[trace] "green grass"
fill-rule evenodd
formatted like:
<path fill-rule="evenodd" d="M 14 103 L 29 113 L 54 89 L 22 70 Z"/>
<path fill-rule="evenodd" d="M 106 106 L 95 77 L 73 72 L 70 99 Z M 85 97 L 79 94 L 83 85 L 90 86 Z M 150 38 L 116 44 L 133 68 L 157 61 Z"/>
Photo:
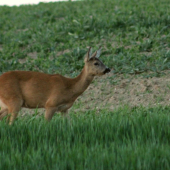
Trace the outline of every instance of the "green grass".
<path fill-rule="evenodd" d="M 130 0 L 102 0 L 90 1 L 86 0 L 77 2 L 60 2 L 44 4 L 13 7 L 1 6 L 0 9 L 0 65 L 0 72 L 4 72 L 10 70 L 40 70 L 48 73 L 52 73 L 56 72 L 64 74 L 71 74 L 80 70 L 83 65 L 83 57 L 89 45 L 97 49 L 101 44 L 103 47 L 103 58 L 105 64 L 114 69 L 114 73 L 137 73 L 150 71 L 159 72 L 170 68 L 170 12 L 170 5 L 169 0 Z M 31 53 L 36 53 L 37 58 L 31 58 Z M 20 59 L 25 59 L 25 63 L 19 63 Z"/>
<path fill-rule="evenodd" d="M 31 169 L 61 169 L 59 170 L 66 169 L 93 169 L 104 170 L 102 169 L 136 170 L 140 169 L 151 170 L 170 169 L 170 144 L 169 146 L 170 138 L 170 108 L 168 107 L 145 108 L 141 107 L 135 108 L 124 107 L 110 113 L 106 110 L 102 110 L 99 114 L 95 114 L 95 111 L 90 111 L 83 114 L 82 113 L 78 114 L 71 113 L 71 117 L 70 121 L 57 114 L 50 123 L 45 122 L 43 117 L 36 118 L 27 116 L 23 117 L 19 117 L 12 127 L 5 124 L 5 121 L 0 122 L 0 161 L 1 159 L 0 169 L 10 170 L 12 169 L 16 170 Z"/>
<path fill-rule="evenodd" d="M 102 59 L 106 65 L 113 69 L 115 73 L 132 74 L 143 72 L 149 77 L 148 72 L 155 76 L 159 75 L 160 71 L 170 69 L 170 5 L 169 0 L 99 0 L 89 1 L 88 0 L 76 2 L 61 2 L 15 7 L 0 6 L 0 74 L 10 70 L 36 70 L 48 73 L 59 73 L 74 76 L 83 68 L 83 58 L 88 46 L 92 46 L 95 50 L 101 45 L 103 48 Z M 11 126 L 6 125 L 5 120 L 0 122 L 0 169 L 11 170 L 49 169 L 70 170 L 74 169 L 107 170 L 112 169 L 118 170 L 127 169 L 136 170 L 140 169 L 151 170 L 170 169 L 170 148 L 169 144 L 170 140 L 170 109 L 167 107 L 147 108 L 139 107 L 131 109 L 126 107 L 111 112 L 107 109 L 95 114 L 95 110 L 84 113 L 71 114 L 71 120 L 64 119 L 60 115 L 56 115 L 50 123 L 45 122 L 43 117 L 29 116 L 19 117 L 15 123 Z M 108 78 L 112 84 L 116 84 L 114 77 Z"/>

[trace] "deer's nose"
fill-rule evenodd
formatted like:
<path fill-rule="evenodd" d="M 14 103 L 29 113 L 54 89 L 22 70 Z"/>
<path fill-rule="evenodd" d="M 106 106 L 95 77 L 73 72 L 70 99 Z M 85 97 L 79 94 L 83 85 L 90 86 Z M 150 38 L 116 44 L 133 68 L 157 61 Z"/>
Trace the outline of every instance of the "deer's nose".
<path fill-rule="evenodd" d="M 110 68 L 106 68 L 104 72 L 105 73 L 103 74 L 108 73 L 111 71 Z"/>

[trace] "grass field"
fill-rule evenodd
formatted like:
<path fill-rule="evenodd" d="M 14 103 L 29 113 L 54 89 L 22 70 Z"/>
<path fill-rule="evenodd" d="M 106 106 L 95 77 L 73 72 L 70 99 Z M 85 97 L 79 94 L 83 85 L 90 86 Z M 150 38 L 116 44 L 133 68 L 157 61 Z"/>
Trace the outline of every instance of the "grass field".
<path fill-rule="evenodd" d="M 89 92 L 84 100 L 78 100 L 71 110 L 70 117 L 70 121 L 57 114 L 50 123 L 45 122 L 44 118 L 35 111 L 33 115 L 19 116 L 16 122 L 11 126 L 6 125 L 5 120 L 0 122 L 0 170 L 12 170 L 49 169 L 70 170 L 74 169 L 107 170 L 113 169 L 118 170 L 153 170 L 170 169 L 170 107 L 166 106 L 170 98 L 170 81 L 164 81 L 163 74 L 169 74 L 170 64 L 170 5 L 169 0 L 121 0 L 88 0 L 90 1 L 66 2 L 60 2 L 16 7 L 0 6 L 0 74 L 10 70 L 31 70 L 42 71 L 48 73 L 60 73 L 72 77 L 76 76 L 81 70 L 83 66 L 83 58 L 89 46 L 93 46 L 96 50 L 100 45 L 104 47 L 101 58 L 105 64 L 109 66 L 112 70 L 111 76 L 105 78 L 101 85 L 102 78 L 94 81 L 93 86 L 91 90 L 94 90 L 95 86 L 101 88 L 94 91 L 98 103 L 91 99 L 93 95 Z M 160 106 L 145 107 L 117 106 L 117 109 L 110 109 L 106 104 L 104 108 L 100 106 L 100 98 L 107 98 L 106 102 L 110 101 L 110 105 L 114 105 L 110 98 L 116 96 L 118 102 L 124 101 L 123 94 L 128 94 L 127 99 L 134 94 L 140 96 L 149 98 L 152 93 L 153 89 L 161 94 L 151 95 Z M 137 78 L 139 72 L 147 81 L 142 82 L 142 86 L 134 81 L 130 82 L 132 78 Z M 135 85 L 138 86 L 138 91 L 127 91 L 128 87 L 123 85 L 129 83 L 135 90 Z M 150 84 L 150 77 L 162 77 L 162 79 L 153 81 L 156 85 Z M 93 105 L 89 109 L 81 110 L 87 102 Z M 114 90 L 119 87 L 119 82 L 122 88 L 117 92 Z M 106 85 L 104 82 L 109 82 L 106 95 Z M 162 82 L 166 82 L 161 86 L 158 84 Z M 163 101 L 166 94 L 166 102 Z M 141 105 L 145 103 L 143 98 Z M 122 77 L 127 79 L 123 82 Z"/>
<path fill-rule="evenodd" d="M 88 46 L 92 46 L 96 48 L 100 45 L 105 49 L 103 53 L 105 62 L 109 67 L 114 67 L 115 73 L 134 73 L 150 71 L 157 72 L 170 68 L 170 30 L 169 32 L 170 24 L 170 5 L 168 0 L 142 0 L 138 1 L 134 0 L 130 1 L 126 0 L 121 1 L 117 0 L 98 0 L 100 1 L 66 2 L 49 3 L 47 4 L 41 3 L 36 6 L 6 7 L 0 7 L 0 43 L 1 47 L 0 72 L 17 69 L 28 70 L 39 70 L 50 73 L 58 72 L 69 75 L 76 71 L 81 69 L 83 64 L 82 60 Z"/>
<path fill-rule="evenodd" d="M 0 161 L 1 159 L 0 169 L 18 170 L 29 169 L 39 169 L 43 170 L 50 169 L 96 169 L 100 170 L 107 169 L 113 169 L 117 170 L 128 169 L 146 169 L 151 170 L 170 169 L 170 144 L 169 146 L 170 138 L 170 107 L 160 107 L 147 109 L 143 108 L 132 108 L 125 107 L 109 113 L 108 110 L 102 110 L 97 116 L 92 110 L 83 114 L 75 114 L 71 113 L 70 121 L 64 119 L 58 114 L 50 123 L 46 123 L 42 117 L 35 118 L 35 116 L 29 118 L 27 117 L 21 118 L 20 116 L 13 126 L 8 126 L 3 121 L 0 125 Z"/>

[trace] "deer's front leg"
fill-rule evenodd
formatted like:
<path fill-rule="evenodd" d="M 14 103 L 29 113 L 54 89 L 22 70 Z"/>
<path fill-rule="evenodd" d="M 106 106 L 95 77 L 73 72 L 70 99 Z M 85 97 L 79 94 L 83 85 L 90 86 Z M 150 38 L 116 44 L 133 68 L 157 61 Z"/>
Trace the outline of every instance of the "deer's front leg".
<path fill-rule="evenodd" d="M 62 117 L 63 115 L 65 119 L 66 118 L 69 122 L 70 120 L 70 116 L 68 112 L 68 108 L 67 110 L 61 111 Z"/>
<path fill-rule="evenodd" d="M 55 112 L 57 111 L 57 107 L 48 107 L 50 108 L 46 108 L 45 117 L 46 120 L 49 121 L 51 120 Z"/>
<path fill-rule="evenodd" d="M 69 108 L 71 108 L 74 102 L 69 102 L 71 103 L 67 103 L 63 109 L 62 111 L 61 109 L 61 114 L 65 117 L 69 118 L 70 119 L 68 111 Z"/>
<path fill-rule="evenodd" d="M 61 111 L 62 116 L 67 117 L 68 115 L 68 108 L 67 110 Z"/>

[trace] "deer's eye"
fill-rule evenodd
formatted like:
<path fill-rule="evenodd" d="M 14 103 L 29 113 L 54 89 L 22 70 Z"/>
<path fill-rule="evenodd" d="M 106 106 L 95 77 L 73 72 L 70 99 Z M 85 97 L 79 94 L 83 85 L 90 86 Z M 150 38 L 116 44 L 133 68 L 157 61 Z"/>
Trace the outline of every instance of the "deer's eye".
<path fill-rule="evenodd" d="M 100 64 L 98 63 L 94 63 L 94 65 L 98 66 Z"/>

